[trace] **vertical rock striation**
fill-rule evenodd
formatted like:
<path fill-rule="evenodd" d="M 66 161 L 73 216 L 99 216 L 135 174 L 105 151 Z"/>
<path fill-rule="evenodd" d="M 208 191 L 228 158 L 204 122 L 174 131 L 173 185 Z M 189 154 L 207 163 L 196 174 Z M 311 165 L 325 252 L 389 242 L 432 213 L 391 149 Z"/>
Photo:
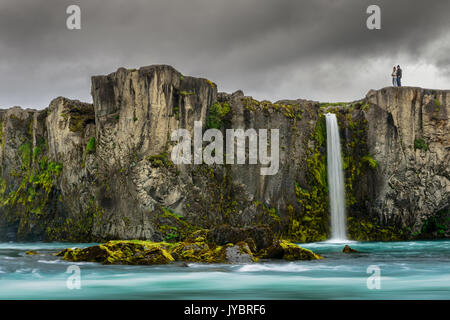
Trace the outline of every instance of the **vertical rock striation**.
<path fill-rule="evenodd" d="M 371 107 L 366 116 L 368 120 L 368 144 L 374 157 L 379 162 L 377 191 L 375 200 L 370 209 L 380 218 L 382 223 L 389 224 L 397 223 L 410 228 L 414 232 L 419 232 L 423 223 L 438 212 L 449 209 L 450 201 L 450 128 L 449 116 L 450 110 L 450 91 L 430 90 L 418 88 L 387 88 L 377 91 L 370 91 L 366 98 Z"/>

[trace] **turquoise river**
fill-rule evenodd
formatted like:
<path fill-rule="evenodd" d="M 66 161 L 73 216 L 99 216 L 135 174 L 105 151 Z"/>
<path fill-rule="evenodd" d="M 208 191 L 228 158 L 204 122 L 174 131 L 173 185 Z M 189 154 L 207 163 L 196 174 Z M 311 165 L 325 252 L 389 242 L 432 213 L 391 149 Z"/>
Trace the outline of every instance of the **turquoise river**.
<path fill-rule="evenodd" d="M 61 249 L 69 247 L 85 247 L 92 244 L 44 243 L 0 243 L 0 299 L 450 299 L 450 241 L 378 242 L 350 242 L 350 246 L 361 253 L 345 254 L 341 252 L 344 244 L 327 242 L 303 244 L 301 245 L 323 255 L 324 260 L 291 262 L 263 261 L 254 264 L 238 265 L 226 265 L 220 264 L 206 265 L 191 263 L 187 264 L 177 263 L 170 265 L 154 266 L 104 265 L 93 263 L 76 263 L 64 261 L 51 254 Z M 81 289 L 68 289 L 67 282 L 72 273 L 67 273 L 69 266 L 79 266 Z M 42 254 L 32 256 L 24 254 L 28 250 L 36 250 Z M 372 270 L 379 270 L 380 277 L 375 279 L 376 275 Z M 378 288 L 372 286 L 379 283 Z"/>

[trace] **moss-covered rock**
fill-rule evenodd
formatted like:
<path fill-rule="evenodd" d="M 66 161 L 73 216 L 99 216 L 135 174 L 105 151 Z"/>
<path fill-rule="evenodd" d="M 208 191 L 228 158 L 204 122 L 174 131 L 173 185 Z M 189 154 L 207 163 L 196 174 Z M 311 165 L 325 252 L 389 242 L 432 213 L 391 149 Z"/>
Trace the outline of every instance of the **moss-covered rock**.
<path fill-rule="evenodd" d="M 258 261 L 258 258 L 254 256 L 252 251 L 251 250 L 249 245 L 245 242 L 240 242 L 233 245 L 227 245 L 225 248 L 225 253 L 226 261 L 229 263 L 250 263 Z"/>
<path fill-rule="evenodd" d="M 147 241 L 132 240 L 134 241 L 111 241 L 104 244 L 94 246 L 82 249 L 66 249 L 58 253 L 57 256 L 62 256 L 64 260 L 78 262 L 78 261 L 97 262 L 105 264 L 165 264 L 173 262 L 174 259 L 169 252 L 171 245 L 163 242 L 158 243 Z"/>
<path fill-rule="evenodd" d="M 39 255 L 40 253 L 36 251 L 32 250 L 31 250 L 24 252 L 28 255 Z"/>
<path fill-rule="evenodd" d="M 143 265 L 166 264 L 176 261 L 206 263 L 249 263 L 258 261 L 247 242 L 239 242 L 235 244 L 230 243 L 222 246 L 207 242 L 204 237 L 200 236 L 193 240 L 176 243 L 155 242 L 135 240 L 123 241 L 110 241 L 106 243 L 81 249 L 76 248 L 74 249 L 68 248 L 57 253 L 56 255 L 63 257 L 64 260 L 77 262 L 82 261 L 103 263 L 104 264 L 120 264 Z"/>
<path fill-rule="evenodd" d="M 299 260 L 314 260 L 323 259 L 323 257 L 315 253 L 308 249 L 303 248 L 291 242 L 284 240 L 273 242 L 273 245 L 268 248 L 261 251 L 258 255 L 260 258 L 267 259 L 280 259 L 292 261 Z"/>
<path fill-rule="evenodd" d="M 222 263 L 226 261 L 225 248 L 222 246 L 218 246 L 210 245 L 205 242 L 203 238 L 198 238 L 197 240 L 192 242 L 188 241 L 179 243 L 173 248 L 172 254 L 177 261 L 191 262 L 212 263 Z"/>

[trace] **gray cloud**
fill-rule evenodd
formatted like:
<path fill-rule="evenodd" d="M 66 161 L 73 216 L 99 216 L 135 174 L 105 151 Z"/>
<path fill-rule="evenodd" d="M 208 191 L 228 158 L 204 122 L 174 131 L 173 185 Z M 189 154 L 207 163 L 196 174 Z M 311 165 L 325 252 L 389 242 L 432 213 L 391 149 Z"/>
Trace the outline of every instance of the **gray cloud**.
<path fill-rule="evenodd" d="M 0 106 L 7 107 L 14 105 L 37 108 L 46 107 L 52 98 L 60 95 L 90 101 L 90 75 L 111 73 L 120 66 L 131 67 L 163 63 L 172 65 L 185 74 L 207 77 L 219 84 L 219 90 L 230 91 L 241 89 L 257 98 L 279 99 L 284 98 L 307 98 L 319 100 L 350 100 L 362 97 L 368 89 L 389 85 L 390 68 L 397 63 L 404 65 L 406 85 L 410 74 L 411 84 L 450 86 L 450 72 L 448 59 L 450 20 L 447 16 L 450 6 L 449 1 L 389 0 L 378 1 L 368 0 L 167 0 L 107 0 L 1 0 L 0 8 Z M 82 31 L 70 31 L 65 28 L 66 7 L 71 4 L 79 4 L 82 10 Z M 382 31 L 369 31 L 365 26 L 367 16 L 365 10 L 369 4 L 379 4 L 382 10 Z M 436 74 L 425 72 L 419 67 L 425 64 L 442 71 L 437 84 Z"/>

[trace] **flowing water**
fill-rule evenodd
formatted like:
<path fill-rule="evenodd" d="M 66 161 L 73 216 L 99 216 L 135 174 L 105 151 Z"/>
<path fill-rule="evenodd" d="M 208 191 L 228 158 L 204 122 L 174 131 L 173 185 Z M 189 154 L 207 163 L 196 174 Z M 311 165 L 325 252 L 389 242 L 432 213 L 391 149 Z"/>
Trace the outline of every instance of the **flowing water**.
<path fill-rule="evenodd" d="M 342 241 L 347 239 L 346 230 L 345 196 L 345 190 L 343 169 L 340 143 L 339 130 L 336 115 L 331 113 L 326 113 L 327 145 L 327 173 L 328 179 L 329 199 L 331 218 L 331 240 L 336 241 Z"/>
<path fill-rule="evenodd" d="M 92 244 L 43 243 L 0 243 L 0 299 L 450 299 L 450 241 L 415 241 L 411 242 L 350 242 L 351 247 L 362 252 L 354 254 L 345 254 L 341 252 L 345 243 L 326 242 L 305 244 L 303 246 L 323 255 L 324 260 L 291 262 L 265 261 L 253 264 L 233 265 L 218 264 L 206 265 L 192 263 L 187 265 L 179 264 L 160 266 L 149 266 L 103 265 L 95 263 L 76 263 L 64 261 L 52 254 L 60 249 L 68 247 L 85 247 Z M 66 283 L 70 274 L 66 273 L 68 266 L 77 265 L 81 271 L 81 290 L 68 290 Z M 380 289 L 368 289 L 367 280 L 372 274 L 366 272 L 371 265 L 380 269 Z M 30 256 L 26 255 L 25 250 L 38 250 L 42 255 Z"/>

